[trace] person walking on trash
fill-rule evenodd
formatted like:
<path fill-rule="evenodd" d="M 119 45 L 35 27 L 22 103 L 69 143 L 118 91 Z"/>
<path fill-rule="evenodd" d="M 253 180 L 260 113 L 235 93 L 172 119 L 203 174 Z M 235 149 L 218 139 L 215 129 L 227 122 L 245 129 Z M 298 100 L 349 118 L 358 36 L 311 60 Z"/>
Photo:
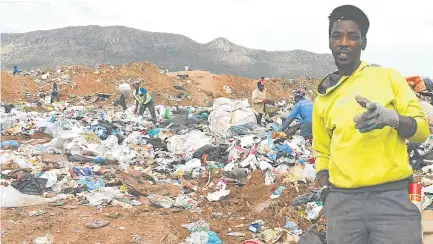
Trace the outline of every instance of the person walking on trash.
<path fill-rule="evenodd" d="M 265 104 L 270 103 L 271 103 L 271 100 L 267 99 L 267 93 L 264 86 L 264 83 L 259 81 L 258 83 L 257 81 L 257 88 L 253 91 L 252 96 L 252 107 L 256 116 L 257 120 L 257 124 L 261 125 L 262 118 L 263 116 L 266 112 Z"/>
<path fill-rule="evenodd" d="M 282 131 L 286 131 L 289 127 L 290 125 L 293 121 L 295 119 L 299 116 L 301 119 L 301 134 L 304 138 L 308 138 L 311 137 L 312 129 L 312 117 L 313 103 L 309 100 L 305 98 L 303 92 L 296 92 L 294 99 L 295 101 L 295 106 L 294 106 L 292 111 L 291 112 L 283 122 Z"/>
<path fill-rule="evenodd" d="M 58 102 L 59 100 L 59 90 L 58 86 L 56 82 L 54 82 L 52 87 L 51 98 L 51 103 L 55 102 L 54 101 Z"/>
<path fill-rule="evenodd" d="M 146 89 L 142 87 L 140 87 L 140 83 L 141 82 L 137 81 L 133 83 L 134 90 L 133 95 L 136 102 L 134 113 L 137 113 L 142 116 L 147 107 L 149 110 L 152 118 L 152 122 L 156 124 L 157 123 L 157 119 L 152 97 Z"/>
<path fill-rule="evenodd" d="M 367 43 L 367 34 L 370 22 L 364 12 L 355 6 L 345 5 L 333 10 L 329 17 L 329 46 L 338 70 L 324 78 L 319 84 L 313 108 L 313 148 L 316 159 L 315 163 L 317 174 L 316 178 L 321 186 L 321 198 L 324 203 L 324 209 L 327 220 L 327 244 L 358 244 L 401 243 L 422 244 L 422 235 L 420 210 L 409 200 L 408 186 L 412 179 L 413 172 L 408 160 L 405 140 L 422 144 L 429 137 L 429 131 L 427 121 L 414 92 L 410 88 L 403 76 L 392 68 L 371 67 L 361 59 L 361 50 L 365 50 Z"/>

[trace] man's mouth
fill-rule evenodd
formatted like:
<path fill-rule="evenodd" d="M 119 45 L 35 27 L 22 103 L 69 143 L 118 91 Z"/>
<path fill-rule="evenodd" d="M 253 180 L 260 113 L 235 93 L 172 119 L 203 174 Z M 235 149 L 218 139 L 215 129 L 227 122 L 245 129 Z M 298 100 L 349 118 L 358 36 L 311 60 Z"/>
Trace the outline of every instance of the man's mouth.
<path fill-rule="evenodd" d="M 350 52 L 347 50 L 340 50 L 338 51 L 337 52 L 337 57 L 343 59 L 345 59 L 349 57 L 350 56 Z"/>

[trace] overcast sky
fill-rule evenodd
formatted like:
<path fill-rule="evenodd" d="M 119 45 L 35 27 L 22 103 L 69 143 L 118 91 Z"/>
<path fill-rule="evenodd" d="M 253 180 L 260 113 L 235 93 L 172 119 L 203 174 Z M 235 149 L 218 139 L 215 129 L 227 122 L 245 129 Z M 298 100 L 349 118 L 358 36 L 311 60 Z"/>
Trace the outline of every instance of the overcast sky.
<path fill-rule="evenodd" d="M 52 29 L 69 26 L 96 25 L 106 26 L 119 25 L 150 31 L 182 34 L 202 43 L 208 42 L 218 37 L 224 37 L 237 44 L 251 48 L 269 50 L 286 50 L 301 49 L 321 53 L 330 53 L 328 46 L 328 15 L 335 7 L 345 4 L 353 4 L 361 8 L 371 20 L 367 48 L 361 57 L 368 62 L 395 68 L 406 76 L 414 74 L 433 77 L 433 1 L 429 0 L 394 1 L 390 0 L 365 0 L 361 1 L 321 0 L 260 0 L 161 0 L 113 1 L 109 0 L 65 1 L 60 0 L 26 1 L 16 1 L 0 0 L 0 32 L 13 33 Z"/>

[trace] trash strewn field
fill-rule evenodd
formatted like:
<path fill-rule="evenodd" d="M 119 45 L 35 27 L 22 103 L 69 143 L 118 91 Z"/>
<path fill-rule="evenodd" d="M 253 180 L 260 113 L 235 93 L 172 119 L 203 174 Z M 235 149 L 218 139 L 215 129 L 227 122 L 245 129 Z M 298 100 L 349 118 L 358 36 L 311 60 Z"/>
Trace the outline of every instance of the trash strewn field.
<path fill-rule="evenodd" d="M 93 70 L 81 67 L 61 68 L 12 76 L 2 73 L 2 92 L 3 96 L 1 126 L 1 238 L 4 243 L 250 243 L 326 243 L 326 220 L 315 179 L 314 159 L 311 148 L 311 141 L 303 139 L 295 129 L 293 135 L 281 132 L 281 119 L 291 109 L 291 100 L 280 99 L 275 105 L 268 105 L 264 126 L 257 125 L 253 111 L 247 98 L 255 85 L 254 81 L 229 76 L 214 76 L 206 72 L 162 74 L 154 67 L 145 63 L 122 66 L 101 66 Z M 143 116 L 134 115 L 131 100 L 126 112 L 112 103 L 119 96 L 118 86 L 143 76 L 143 81 L 155 97 L 158 123 L 153 124 L 147 110 Z M 313 79 L 292 80 L 268 79 L 267 84 L 271 94 L 279 98 L 290 98 L 289 90 L 303 88 L 313 97 L 310 87 L 315 85 Z M 423 209 L 429 209 L 433 170 L 431 166 L 420 164 L 414 179 L 424 185 Z M 50 87 L 53 80 L 61 84 L 61 102 L 47 103 L 42 90 L 34 97 L 37 87 Z M 433 147 L 430 140 L 424 144 L 415 148 L 423 157 Z M 25 83 L 29 92 L 21 93 Z"/>

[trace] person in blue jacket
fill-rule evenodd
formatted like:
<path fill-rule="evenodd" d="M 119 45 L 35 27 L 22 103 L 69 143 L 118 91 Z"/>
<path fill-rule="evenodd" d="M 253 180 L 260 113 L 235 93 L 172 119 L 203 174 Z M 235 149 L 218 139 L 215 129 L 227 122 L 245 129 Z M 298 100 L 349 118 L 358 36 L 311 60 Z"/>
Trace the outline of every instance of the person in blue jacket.
<path fill-rule="evenodd" d="M 291 123 L 292 123 L 294 119 L 300 118 L 301 120 L 301 135 L 305 138 L 307 138 L 311 136 L 312 132 L 312 117 L 313 105 L 312 101 L 309 100 L 305 98 L 303 93 L 299 92 L 295 94 L 295 103 L 296 103 L 293 109 L 286 119 L 284 120 L 283 124 L 282 131 L 286 131 Z"/>
<path fill-rule="evenodd" d="M 15 75 L 19 73 L 20 72 L 17 67 L 16 64 L 13 68 L 13 75 Z"/>

